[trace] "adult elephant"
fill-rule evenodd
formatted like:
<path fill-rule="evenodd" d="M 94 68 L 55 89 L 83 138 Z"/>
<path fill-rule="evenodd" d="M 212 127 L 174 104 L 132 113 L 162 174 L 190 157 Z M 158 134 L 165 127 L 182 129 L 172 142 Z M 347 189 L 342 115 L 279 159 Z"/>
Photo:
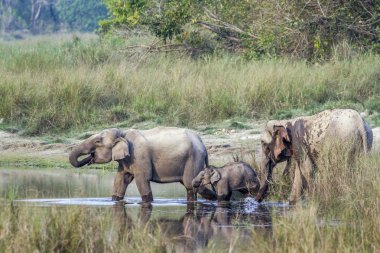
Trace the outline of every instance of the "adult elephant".
<path fill-rule="evenodd" d="M 256 196 L 256 200 L 260 202 L 266 197 L 268 189 L 268 184 L 272 179 L 272 174 L 273 168 L 279 163 L 287 161 L 285 172 L 289 169 L 292 160 L 296 160 L 296 165 L 295 174 L 289 199 L 290 203 L 296 203 L 304 190 L 309 191 L 310 181 L 313 173 L 318 166 L 317 159 L 324 145 L 329 142 L 342 143 L 348 143 L 351 152 L 361 150 L 365 152 L 370 151 L 372 144 L 373 136 L 371 128 L 367 125 L 361 117 L 358 112 L 350 109 L 335 109 L 324 111 L 312 116 L 299 117 L 295 119 L 276 121 L 274 120 L 267 122 L 261 138 L 262 152 L 262 166 L 266 174 L 259 191 Z"/>
<path fill-rule="evenodd" d="M 192 201 L 197 198 L 193 191 L 192 180 L 198 173 L 208 165 L 208 157 L 206 149 L 202 141 L 198 135 L 190 130 L 177 128 L 165 127 L 160 127 L 149 130 L 141 131 L 135 130 L 131 130 L 123 132 L 115 128 L 105 130 L 86 139 L 71 151 L 69 158 L 70 163 L 75 167 L 80 167 L 85 165 L 94 163 L 99 164 L 117 161 L 119 165 L 118 170 L 114 182 L 114 193 L 111 200 L 123 200 L 128 185 L 134 178 L 143 202 L 149 202 L 153 201 L 153 197 L 150 185 L 150 181 L 160 183 L 179 182 L 184 185 L 187 191 L 187 200 Z M 88 156 L 78 162 L 78 158 L 84 155 Z"/>

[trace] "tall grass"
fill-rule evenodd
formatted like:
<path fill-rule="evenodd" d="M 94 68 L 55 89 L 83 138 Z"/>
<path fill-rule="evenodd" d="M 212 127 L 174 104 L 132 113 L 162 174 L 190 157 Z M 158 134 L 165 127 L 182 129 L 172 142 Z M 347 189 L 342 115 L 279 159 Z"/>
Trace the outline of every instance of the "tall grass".
<path fill-rule="evenodd" d="M 159 233 L 154 237 L 150 236 L 148 244 L 146 240 L 148 234 L 146 234 L 143 226 L 137 226 L 133 227 L 124 220 L 117 218 L 112 210 L 108 213 L 101 208 L 69 207 L 35 208 L 36 207 L 15 206 L 13 203 L 8 205 L 0 207 L 1 211 L 0 218 L 0 229 L 1 233 L 0 248 L 1 252 L 123 252 L 127 251 L 138 252 L 162 252 L 163 243 Z"/>
<path fill-rule="evenodd" d="M 380 96 L 380 57 L 375 55 L 363 55 L 350 60 L 337 60 L 321 65 L 309 65 L 305 62 L 282 59 L 259 61 L 246 61 L 236 56 L 208 57 L 192 59 L 170 55 L 158 55 L 146 57 L 141 61 L 122 52 L 122 47 L 94 40 L 84 40 L 76 38 L 71 40 L 37 40 L 29 42 L 0 43 L 0 118 L 4 118 L 5 122 L 24 128 L 28 134 L 37 134 L 74 129 L 82 129 L 97 125 L 108 125 L 124 122 L 126 126 L 138 121 L 151 120 L 161 123 L 184 126 L 190 126 L 201 122 L 207 123 L 232 117 L 250 117 L 263 118 L 272 115 L 283 117 L 294 111 L 313 111 L 330 106 L 351 107 L 362 110 L 366 103 L 374 104 Z"/>
<path fill-rule="evenodd" d="M 285 217 L 274 216 L 273 235 L 269 238 L 262 238 L 258 233 L 255 245 L 259 252 L 376 252 L 380 249 L 380 238 L 377 232 L 380 228 L 380 199 L 379 195 L 380 189 L 380 158 L 378 154 L 374 153 L 367 155 L 360 154 L 357 158 L 353 157 L 348 146 L 337 145 L 336 143 L 329 143 L 323 149 L 318 160 L 319 168 L 315 175 L 310 194 L 304 203 L 295 207 L 293 211 Z M 281 195 L 285 193 L 275 192 L 288 188 L 282 187 L 275 189 L 274 194 Z"/>

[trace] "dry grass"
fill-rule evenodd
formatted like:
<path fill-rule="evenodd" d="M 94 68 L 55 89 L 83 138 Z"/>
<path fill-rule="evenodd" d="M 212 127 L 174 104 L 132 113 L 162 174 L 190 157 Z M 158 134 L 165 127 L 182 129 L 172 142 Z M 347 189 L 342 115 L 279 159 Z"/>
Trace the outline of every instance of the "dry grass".
<path fill-rule="evenodd" d="M 358 57 L 352 60 L 339 60 L 321 65 L 310 65 L 301 61 L 293 62 L 285 59 L 261 61 L 245 61 L 238 57 L 208 57 L 196 60 L 170 55 L 158 55 L 147 58 L 136 69 L 137 59 L 124 54 L 119 47 L 93 40 L 68 40 L 58 41 L 38 40 L 30 42 L 0 43 L 0 116 L 6 123 L 24 128 L 27 134 L 39 134 L 77 129 L 82 130 L 101 125 L 106 126 L 118 124 L 129 126 L 138 121 L 152 120 L 158 123 L 183 126 L 190 126 L 200 123 L 208 123 L 233 117 L 251 117 L 264 118 L 270 115 L 284 117 L 300 112 L 321 110 L 325 107 L 349 107 L 363 110 L 363 103 L 376 100 L 380 93 L 379 77 L 380 63 L 379 56 L 370 55 Z"/>
<path fill-rule="evenodd" d="M 347 146 L 334 144 L 325 146 L 319 160 L 320 168 L 316 173 L 312 192 L 308 199 L 301 205 L 296 206 L 292 212 L 284 217 L 274 217 L 273 233 L 270 238 L 256 238 L 256 245 L 259 252 L 377 252 L 380 248 L 380 240 L 377 232 L 380 228 L 380 199 L 379 195 L 380 189 L 380 157 L 374 153 L 368 155 L 360 154 L 355 160 Z M 274 195 L 280 196 L 284 194 L 283 190 L 291 183 L 280 179 L 282 186 L 272 189 Z M 277 178 L 282 171 L 277 171 Z M 287 195 L 291 191 L 287 190 Z"/>

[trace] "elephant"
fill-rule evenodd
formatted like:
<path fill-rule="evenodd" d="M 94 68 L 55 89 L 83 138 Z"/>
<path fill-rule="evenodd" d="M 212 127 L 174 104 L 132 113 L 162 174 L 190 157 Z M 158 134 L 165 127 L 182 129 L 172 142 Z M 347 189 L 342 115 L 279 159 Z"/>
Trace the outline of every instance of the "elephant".
<path fill-rule="evenodd" d="M 253 193 L 258 191 L 260 187 L 260 183 L 258 179 L 257 173 L 253 170 L 251 166 L 246 163 L 242 162 L 235 162 L 226 164 L 222 167 L 209 166 L 203 170 L 193 179 L 192 184 L 196 191 L 200 186 L 204 186 L 210 184 L 216 193 L 218 202 L 225 201 L 229 201 L 231 197 L 233 191 L 238 191 L 246 195 L 251 194 L 253 197 Z"/>
<path fill-rule="evenodd" d="M 192 179 L 203 169 L 208 165 L 208 156 L 207 151 L 200 137 L 193 131 L 186 129 L 170 127 L 159 127 L 148 130 L 141 131 L 132 129 L 124 132 L 116 128 L 106 129 L 86 139 L 72 150 L 69 156 L 70 163 L 75 167 L 80 167 L 86 165 L 107 163 L 113 161 L 118 161 L 118 170 L 114 182 L 114 193 L 111 200 L 119 201 L 123 199 L 128 186 L 135 178 L 137 187 L 142 199 L 142 203 L 149 203 L 153 201 L 153 197 L 150 184 L 150 181 L 160 183 L 180 182 L 187 189 L 187 200 L 192 201 L 196 200 L 196 196 L 193 191 L 192 184 Z M 84 155 L 88 156 L 79 161 L 78 158 Z"/>
<path fill-rule="evenodd" d="M 286 174 L 290 167 L 293 159 L 296 163 L 295 174 L 289 199 L 290 204 L 295 204 L 299 199 L 304 191 L 310 192 L 310 184 L 313 176 L 318 167 L 318 158 L 322 150 L 323 146 L 330 142 L 334 142 L 341 145 L 347 142 L 350 152 L 362 151 L 366 153 L 371 149 L 373 138 L 372 130 L 362 118 L 357 111 L 350 109 L 333 109 L 323 111 L 315 115 L 286 120 L 272 120 L 266 123 L 261 139 L 262 155 L 262 161 L 261 166 L 264 171 L 265 177 L 261 183 L 261 187 L 256 196 L 256 201 L 260 202 L 266 197 L 269 186 L 268 183 L 272 181 L 272 173 L 273 169 L 278 163 L 287 162 L 284 172 Z"/>

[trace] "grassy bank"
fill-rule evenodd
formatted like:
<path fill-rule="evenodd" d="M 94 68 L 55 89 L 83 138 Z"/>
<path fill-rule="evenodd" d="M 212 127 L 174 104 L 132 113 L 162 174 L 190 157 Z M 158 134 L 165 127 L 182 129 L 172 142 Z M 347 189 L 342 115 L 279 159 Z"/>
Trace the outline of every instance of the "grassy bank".
<path fill-rule="evenodd" d="M 246 61 L 236 56 L 212 57 L 193 59 L 171 55 L 157 55 L 145 57 L 140 61 L 138 57 L 125 53 L 122 45 L 115 46 L 110 43 L 94 40 L 73 38 L 58 40 L 43 39 L 0 44 L 0 116 L 7 125 L 15 126 L 32 135 L 47 133 L 86 129 L 112 125 L 129 126 L 137 122 L 149 120 L 162 124 L 189 126 L 201 123 L 208 123 L 233 117 L 265 118 L 269 117 L 282 118 L 334 107 L 348 107 L 360 110 L 380 111 L 380 57 L 373 55 L 363 55 L 344 60 L 337 60 L 321 65 L 309 65 L 305 62 L 282 59 L 261 61 Z"/>

